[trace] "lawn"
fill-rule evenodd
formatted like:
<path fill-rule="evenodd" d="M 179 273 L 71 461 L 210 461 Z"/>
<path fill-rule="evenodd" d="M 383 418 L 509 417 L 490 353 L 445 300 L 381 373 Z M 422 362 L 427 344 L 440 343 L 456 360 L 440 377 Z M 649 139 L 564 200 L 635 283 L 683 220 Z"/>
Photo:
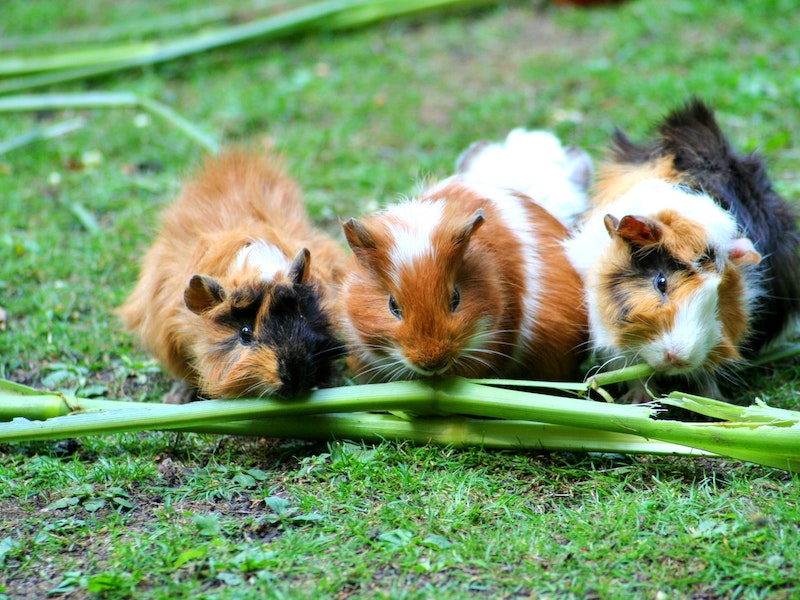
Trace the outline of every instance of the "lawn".
<path fill-rule="evenodd" d="M 719 459 L 417 447 L 407 443 L 312 442 L 175 433 L 132 433 L 75 440 L 0 444 L 0 598 L 464 598 L 793 598 L 800 595 L 800 479 L 783 471 Z M 42 92 L 126 91 L 165 104 L 220 143 L 257 143 L 266 136 L 282 151 L 316 221 L 339 237 L 338 222 L 415 192 L 423 178 L 448 176 L 460 151 L 480 138 L 499 139 L 516 125 L 548 129 L 601 159 L 615 125 L 641 139 L 664 113 L 697 94 L 715 107 L 722 127 L 739 149 L 763 153 L 778 192 L 800 203 L 800 141 L 796 133 L 800 104 L 800 16 L 793 0 L 741 2 L 636 0 L 609 8 L 581 10 L 543 2 L 510 2 L 373 24 L 369 27 L 239 44 L 165 63 L 35 90 Z M 0 144 L 32 131 L 79 118 L 77 130 L 0 153 L 0 307 L 7 313 L 0 327 L 0 377 L 46 389 L 69 389 L 86 396 L 158 402 L 171 383 L 123 330 L 113 313 L 136 281 L 139 259 L 154 236 L 159 213 L 206 151 L 197 142 L 144 108 L 128 108 L 0 113 Z M 113 28 L 132 41 L 154 20 L 198 5 L 188 0 L 72 3 L 12 0 L 3 4 L 0 37 L 2 55 L 61 50 L 73 44 L 62 33 Z M 778 407 L 798 409 L 798 365 L 791 360 L 742 371 L 727 391 L 740 404 L 760 398 Z M 278 2 L 235 0 L 241 19 Z"/>

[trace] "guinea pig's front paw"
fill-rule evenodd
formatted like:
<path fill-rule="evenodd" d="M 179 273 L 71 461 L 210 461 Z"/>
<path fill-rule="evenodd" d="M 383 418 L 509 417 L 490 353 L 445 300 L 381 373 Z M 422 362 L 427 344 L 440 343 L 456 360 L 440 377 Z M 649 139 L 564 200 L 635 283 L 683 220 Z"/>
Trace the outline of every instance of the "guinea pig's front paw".
<path fill-rule="evenodd" d="M 621 396 L 619 400 L 620 403 L 635 404 L 640 404 L 650 402 L 654 399 L 654 392 L 646 387 L 642 380 L 636 380 L 627 383 L 629 390 Z"/>
<path fill-rule="evenodd" d="M 193 387 L 183 381 L 176 381 L 172 388 L 163 398 L 163 403 L 168 404 L 185 404 L 198 399 L 196 388 Z"/>

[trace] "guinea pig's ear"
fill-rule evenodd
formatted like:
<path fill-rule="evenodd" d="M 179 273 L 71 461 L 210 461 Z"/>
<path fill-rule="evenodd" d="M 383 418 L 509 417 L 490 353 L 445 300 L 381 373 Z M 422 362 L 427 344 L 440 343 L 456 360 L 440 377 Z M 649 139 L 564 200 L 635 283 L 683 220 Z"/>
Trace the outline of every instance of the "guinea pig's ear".
<path fill-rule="evenodd" d="M 308 275 L 310 264 L 310 251 L 306 248 L 302 248 L 293 260 L 289 269 L 288 276 L 289 280 L 294 284 L 302 284 Z"/>
<path fill-rule="evenodd" d="M 604 223 L 609 234 L 612 238 L 617 236 L 629 243 L 639 246 L 644 246 L 654 244 L 659 242 L 662 236 L 661 227 L 658 222 L 648 218 L 640 216 L 626 215 L 619 221 L 608 213 L 604 218 Z"/>
<path fill-rule="evenodd" d="M 453 241 L 455 245 L 461 245 L 468 241 L 472 235 L 485 221 L 485 216 L 482 209 L 478 209 L 456 232 Z"/>
<path fill-rule="evenodd" d="M 343 230 L 347 241 L 350 247 L 358 261 L 367 268 L 371 268 L 371 257 L 374 253 L 377 247 L 375 241 L 370 232 L 366 229 L 362 223 L 355 219 L 351 218 L 342 224 Z"/>
<path fill-rule="evenodd" d="M 758 264 L 762 259 L 761 254 L 757 252 L 751 241 L 747 238 L 738 238 L 731 241 L 728 250 L 730 259 L 736 266 Z"/>
<path fill-rule="evenodd" d="M 191 279 L 187 287 L 184 292 L 184 300 L 187 307 L 193 312 L 199 315 L 223 302 L 226 297 L 226 293 L 223 287 L 213 278 L 203 275 L 195 274 Z"/>

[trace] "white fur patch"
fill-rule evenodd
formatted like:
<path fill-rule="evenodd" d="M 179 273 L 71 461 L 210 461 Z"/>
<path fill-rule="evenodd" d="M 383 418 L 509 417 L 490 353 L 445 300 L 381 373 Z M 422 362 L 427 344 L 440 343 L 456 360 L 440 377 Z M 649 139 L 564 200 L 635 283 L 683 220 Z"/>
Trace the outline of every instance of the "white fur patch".
<path fill-rule="evenodd" d="M 289 260 L 281 250 L 275 246 L 263 240 L 253 240 L 251 243 L 241 249 L 237 255 L 235 262 L 236 266 L 240 270 L 247 268 L 255 268 L 259 270 L 263 280 L 271 280 L 275 279 L 277 274 L 285 268 Z"/>
<path fill-rule="evenodd" d="M 470 155 L 466 169 L 460 173 L 465 180 L 518 190 L 533 199 L 569 227 L 577 215 L 586 209 L 587 195 L 579 183 L 579 170 L 591 171 L 591 160 L 583 153 L 579 159 L 568 156 L 556 135 L 546 131 L 529 131 L 519 128 L 511 131 L 504 142 L 488 144 L 475 154 Z"/>
<path fill-rule="evenodd" d="M 427 201 L 412 200 L 389 207 L 382 213 L 390 217 L 387 221 L 391 235 L 394 240 L 389 252 L 392 268 L 390 275 L 395 283 L 399 283 L 399 273 L 402 266 L 410 266 L 418 258 L 432 255 L 433 249 L 431 239 L 434 231 L 441 221 L 445 203 L 441 200 Z"/>
<path fill-rule="evenodd" d="M 719 285 L 722 277 L 715 275 L 706 275 L 702 285 L 686 304 L 677 311 L 671 329 L 642 347 L 640 355 L 647 363 L 657 371 L 669 374 L 677 374 L 694 370 L 702 366 L 713 348 L 722 340 L 722 325 L 718 318 Z M 682 363 L 679 367 L 670 362 L 670 355 Z"/>
<path fill-rule="evenodd" d="M 588 309 L 588 319 L 590 334 L 590 339 L 593 350 L 602 354 L 610 354 L 611 357 L 615 357 L 618 351 L 613 333 L 607 329 L 601 316 L 599 308 L 598 293 L 597 295 L 598 284 L 590 272 L 586 280 L 585 290 L 586 302 Z"/>
<path fill-rule="evenodd" d="M 525 204 L 527 201 L 515 195 L 511 190 L 472 182 L 464 182 L 486 199 L 491 200 L 500 213 L 504 225 L 517 239 L 522 247 L 522 258 L 525 276 L 523 299 L 524 307 L 520 331 L 521 343 L 517 347 L 517 354 L 523 354 L 525 346 L 531 341 L 533 326 L 540 309 L 539 292 L 542 269 L 542 259 L 538 249 L 536 232 L 532 230 Z"/>

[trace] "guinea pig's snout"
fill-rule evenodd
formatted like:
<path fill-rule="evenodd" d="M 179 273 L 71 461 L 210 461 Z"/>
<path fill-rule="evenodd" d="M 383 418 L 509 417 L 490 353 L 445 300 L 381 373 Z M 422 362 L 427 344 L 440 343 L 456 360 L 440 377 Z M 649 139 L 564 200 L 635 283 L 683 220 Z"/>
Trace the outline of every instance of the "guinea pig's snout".
<path fill-rule="evenodd" d="M 291 357 L 280 358 L 279 371 L 281 386 L 278 391 L 280 395 L 289 398 L 297 396 L 309 391 L 313 387 L 312 378 L 307 360 L 303 358 Z"/>
<path fill-rule="evenodd" d="M 685 369 L 691 367 L 691 365 L 689 361 L 683 359 L 678 353 L 666 350 L 663 355 L 663 363 L 668 366 L 668 368 L 673 370 L 678 369 Z"/>
<path fill-rule="evenodd" d="M 345 355 L 345 347 L 333 337 L 310 335 L 307 331 L 302 342 L 285 346 L 278 354 L 278 373 L 281 385 L 277 393 L 287 398 L 299 396 L 321 385 L 329 383 L 334 371 L 333 362 Z"/>
<path fill-rule="evenodd" d="M 423 376 L 441 375 L 445 373 L 452 367 L 453 361 L 450 357 L 449 353 L 441 349 L 432 349 L 425 352 L 417 352 L 412 355 L 408 356 L 408 363 L 412 370 Z"/>
<path fill-rule="evenodd" d="M 437 375 L 442 374 L 450 368 L 451 362 L 445 359 L 442 359 L 423 363 L 417 365 L 419 369 L 430 375 Z"/>

